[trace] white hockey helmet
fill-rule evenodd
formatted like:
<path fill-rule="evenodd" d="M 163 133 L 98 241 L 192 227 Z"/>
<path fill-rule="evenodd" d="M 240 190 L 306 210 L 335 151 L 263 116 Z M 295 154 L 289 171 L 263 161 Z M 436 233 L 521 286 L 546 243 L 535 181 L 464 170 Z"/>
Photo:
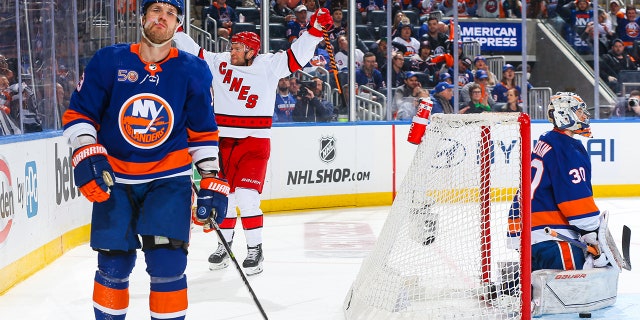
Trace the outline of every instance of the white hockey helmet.
<path fill-rule="evenodd" d="M 558 92 L 551 97 L 548 107 L 548 117 L 550 122 L 557 128 L 570 131 L 574 133 L 588 137 L 591 137 L 590 122 L 589 120 L 590 114 L 587 109 L 587 106 L 580 96 L 571 92 Z"/>

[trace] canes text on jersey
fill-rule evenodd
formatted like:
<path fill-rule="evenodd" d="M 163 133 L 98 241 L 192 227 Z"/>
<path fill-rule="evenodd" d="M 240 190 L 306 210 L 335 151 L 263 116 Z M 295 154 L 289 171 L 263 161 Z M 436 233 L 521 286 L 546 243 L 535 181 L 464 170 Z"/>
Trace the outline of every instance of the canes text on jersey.
<path fill-rule="evenodd" d="M 227 62 L 222 62 L 219 67 L 219 72 L 223 77 L 223 83 L 229 84 L 229 91 L 233 91 L 238 92 L 238 100 L 242 100 L 246 101 L 245 107 L 250 108 L 254 108 L 257 104 L 258 96 L 255 94 L 249 94 L 249 90 L 251 89 L 251 86 L 242 85 L 244 78 L 234 77 L 232 69 L 227 69 Z"/>

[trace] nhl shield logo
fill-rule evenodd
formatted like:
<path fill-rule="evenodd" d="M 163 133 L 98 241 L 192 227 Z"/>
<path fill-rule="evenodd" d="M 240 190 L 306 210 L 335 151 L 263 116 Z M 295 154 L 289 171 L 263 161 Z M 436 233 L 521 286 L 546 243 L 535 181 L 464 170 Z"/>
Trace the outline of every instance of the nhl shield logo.
<path fill-rule="evenodd" d="M 335 138 L 331 136 L 332 137 L 322 137 L 320 141 L 320 153 L 319 151 L 320 158 L 323 162 L 328 163 L 336 159 L 336 155 L 335 142 Z"/>

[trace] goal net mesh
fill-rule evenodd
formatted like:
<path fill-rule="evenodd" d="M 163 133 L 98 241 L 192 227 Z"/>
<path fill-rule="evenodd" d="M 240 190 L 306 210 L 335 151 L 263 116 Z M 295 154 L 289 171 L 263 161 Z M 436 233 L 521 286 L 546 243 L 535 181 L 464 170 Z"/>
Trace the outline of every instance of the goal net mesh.
<path fill-rule="evenodd" d="M 509 229 L 520 230 L 519 220 L 509 220 L 510 211 L 523 180 L 521 126 L 529 132 L 528 120 L 523 124 L 519 113 L 485 113 L 474 115 L 432 115 L 423 141 L 418 147 L 373 250 L 364 262 L 344 302 L 345 317 L 349 319 L 521 319 L 521 307 L 520 254 L 518 250 L 519 242 L 508 236 Z"/>

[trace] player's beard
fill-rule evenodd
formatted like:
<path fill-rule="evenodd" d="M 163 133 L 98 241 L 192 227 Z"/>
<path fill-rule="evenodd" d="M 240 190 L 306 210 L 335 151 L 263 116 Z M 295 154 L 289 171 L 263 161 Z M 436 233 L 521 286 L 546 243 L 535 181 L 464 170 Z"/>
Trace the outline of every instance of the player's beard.
<path fill-rule="evenodd" d="M 173 38 L 174 34 L 174 30 L 172 30 L 168 27 L 163 29 L 161 28 L 156 28 L 156 25 L 154 23 L 150 23 L 148 27 L 144 27 L 144 31 L 149 41 L 156 44 L 160 44 L 165 42 Z"/>

